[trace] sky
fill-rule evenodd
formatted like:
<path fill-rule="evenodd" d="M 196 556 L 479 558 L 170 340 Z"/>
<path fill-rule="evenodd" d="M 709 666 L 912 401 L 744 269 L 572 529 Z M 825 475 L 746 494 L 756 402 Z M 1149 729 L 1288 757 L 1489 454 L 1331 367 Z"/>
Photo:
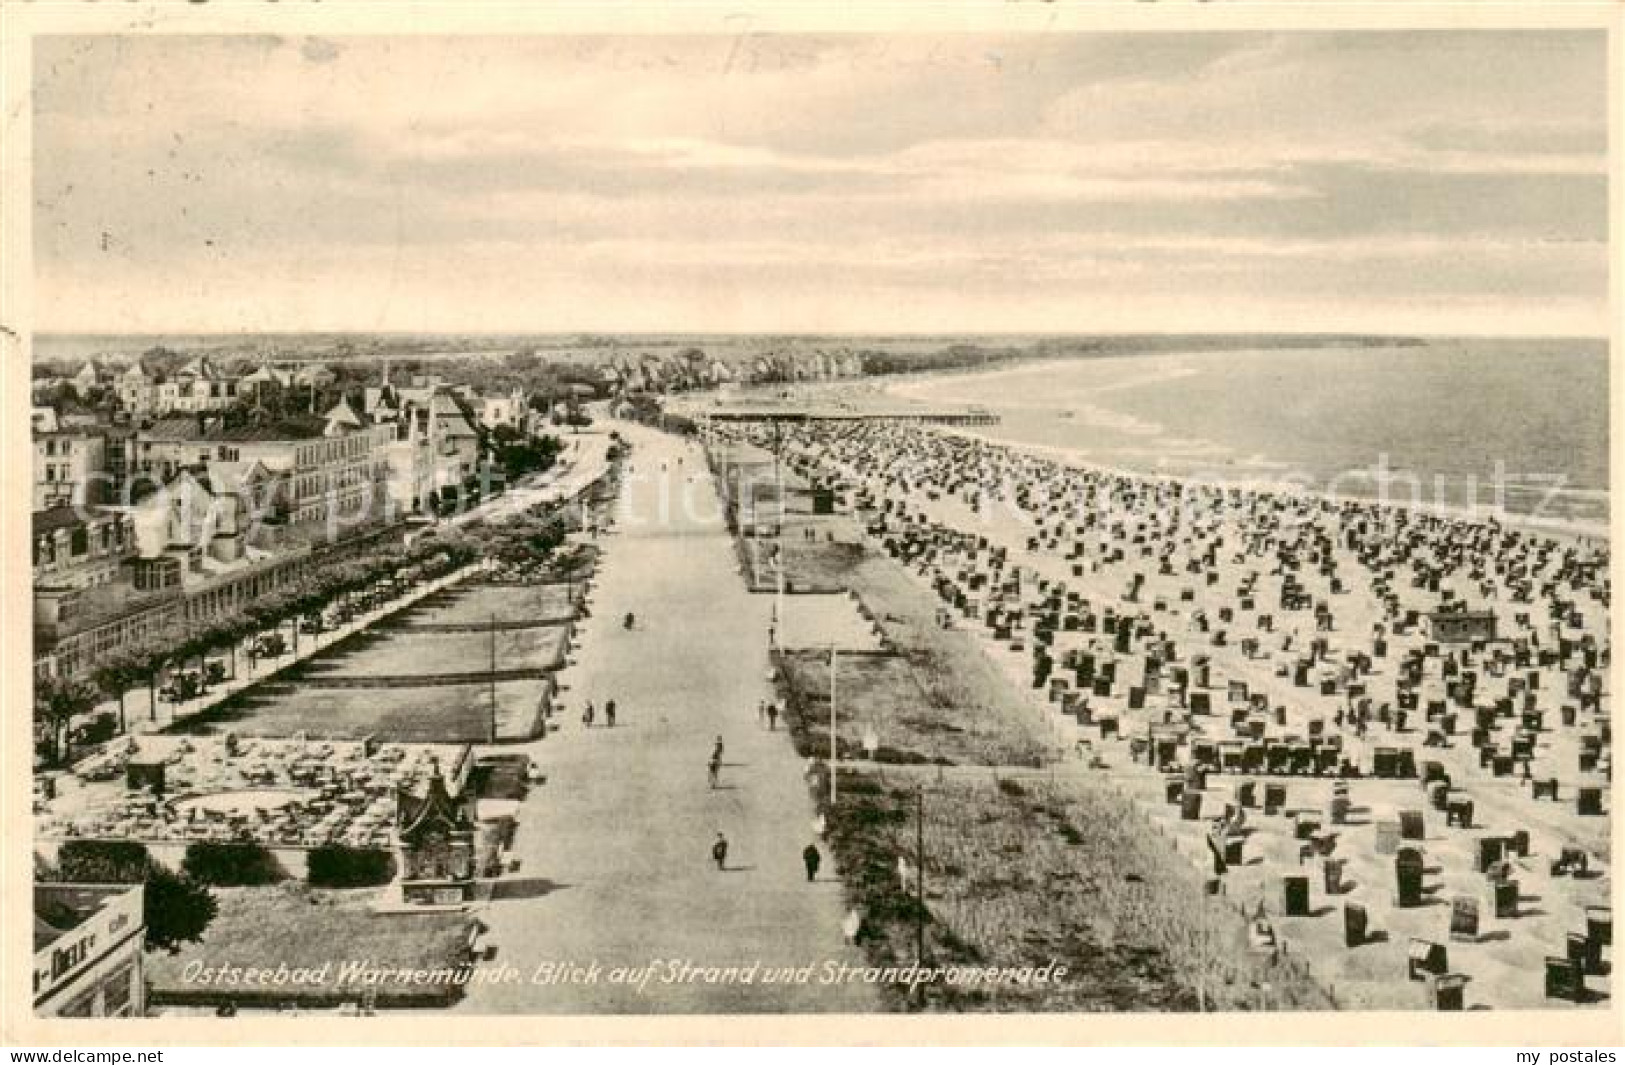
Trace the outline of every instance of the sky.
<path fill-rule="evenodd" d="M 465 332 L 914 332 L 1327 331 L 1597 335 L 1607 334 L 1606 43 L 1601 32 L 1429 32 L 717 37 L 212 37 L 151 35 L 37 38 L 34 56 L 35 327 L 42 331 L 125 333 L 337 330 Z"/>

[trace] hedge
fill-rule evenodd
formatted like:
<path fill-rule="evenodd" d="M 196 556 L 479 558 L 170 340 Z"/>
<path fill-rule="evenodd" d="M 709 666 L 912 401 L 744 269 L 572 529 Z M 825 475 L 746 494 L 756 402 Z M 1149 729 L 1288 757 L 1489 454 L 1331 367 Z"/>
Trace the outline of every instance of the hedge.
<path fill-rule="evenodd" d="M 202 883 L 221 887 L 265 885 L 285 879 L 286 873 L 269 850 L 258 843 L 223 843 L 200 841 L 188 845 L 181 869 L 188 876 Z"/>
<path fill-rule="evenodd" d="M 57 861 L 57 875 L 62 881 L 76 883 L 141 883 L 146 879 L 150 861 L 149 851 L 141 842 L 126 840 L 100 840 L 76 839 L 64 842 L 59 849 Z"/>
<path fill-rule="evenodd" d="M 217 912 L 217 904 L 208 888 L 185 875 L 173 873 L 154 860 L 141 842 L 122 840 L 68 840 L 61 845 L 54 877 L 65 882 L 98 884 L 117 883 L 144 883 L 145 943 L 148 949 L 178 950 L 183 944 L 199 941 Z"/>
<path fill-rule="evenodd" d="M 307 881 L 311 886 L 340 888 L 376 886 L 389 883 L 395 877 L 395 863 L 393 854 L 389 850 L 373 848 L 355 848 L 333 844 L 316 847 L 307 854 Z"/>

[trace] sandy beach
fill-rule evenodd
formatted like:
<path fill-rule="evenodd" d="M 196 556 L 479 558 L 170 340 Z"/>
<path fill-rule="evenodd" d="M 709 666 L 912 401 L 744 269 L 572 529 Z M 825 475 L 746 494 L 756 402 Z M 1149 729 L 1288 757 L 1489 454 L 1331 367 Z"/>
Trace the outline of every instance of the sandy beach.
<path fill-rule="evenodd" d="M 1491 525 L 1420 510 L 1188 483 L 1074 464 L 972 435 L 875 423 L 800 427 L 788 435 L 789 464 L 810 480 L 837 485 L 877 543 L 909 566 L 981 640 L 1014 685 L 1029 690 L 1065 741 L 1130 793 L 1188 860 L 1204 864 L 1214 824 L 1247 824 L 1226 890 L 1248 909 L 1260 905 L 1296 949 L 1322 959 L 1316 971 L 1352 1005 L 1415 1009 L 1422 989 L 1392 979 L 1413 939 L 1451 943 L 1453 970 L 1473 978 L 1468 1000 L 1496 1006 L 1540 1004 L 1539 967 L 1607 896 L 1608 819 L 1575 808 L 1581 788 L 1603 802 L 1608 768 L 1595 757 L 1607 736 L 1605 543 L 1537 535 L 1511 522 Z M 1429 902 L 1398 904 L 1387 826 L 1415 817 L 1427 856 Z M 1493 640 L 1440 644 L 1428 616 L 1441 608 L 1493 613 L 1499 631 Z M 1354 904 L 1388 938 L 1356 947 L 1343 943 L 1339 913 Z M 1448 920 L 1462 898 L 1496 917 L 1483 934 L 1452 938 Z M 1312 873 L 1316 905 L 1282 910 L 1284 880 Z M 1523 902 L 1496 909 L 1487 895 L 1497 874 L 1516 878 Z M 1573 879 L 1556 859 L 1571 852 L 1590 855 L 1588 879 Z M 1279 778 L 1285 802 L 1261 817 L 1252 804 Z M 1308 770 L 1289 767 L 1293 751 L 1328 753 Z M 1210 509 L 1180 505 L 1192 491 L 1225 503 Z M 1175 781 L 1201 799 L 1171 800 Z M 1307 857 L 1304 840 L 1331 840 Z M 1468 809 L 1463 829 L 1446 808 Z"/>
<path fill-rule="evenodd" d="M 1559 538 L 1610 539 L 1610 523 L 1527 513 L 1487 504 L 1466 505 L 1363 493 L 1334 494 L 1315 487 L 1315 478 L 1293 466 L 1289 456 L 1266 461 L 1257 455 L 1234 471 L 1214 465 L 1199 474 L 1161 472 L 1093 459 L 1076 448 L 1026 441 L 994 429 L 944 425 L 937 430 L 1047 459 L 1071 468 L 1156 481 L 1232 487 L 1261 492 L 1283 492 L 1307 497 L 1414 510 L 1458 520 L 1494 523 L 1528 529 Z M 820 392 L 842 395 L 860 409 L 875 405 L 878 397 L 938 408 L 943 404 L 925 393 L 942 386 L 973 386 L 980 392 L 995 394 L 1002 379 L 1048 372 L 1076 370 L 1083 360 L 1073 358 L 1023 360 L 995 365 L 980 371 L 929 371 L 914 376 L 879 378 L 869 387 L 856 389 L 850 384 L 816 386 Z M 1144 384 L 1139 378 L 1102 387 L 1103 392 Z M 1405 493 L 1405 477 L 1394 475 L 1395 493 Z M 1158 352 L 1147 360 L 1179 357 L 1180 352 Z M 1193 351 L 1189 355 L 1211 357 L 1212 353 Z M 1258 471 L 1277 471 L 1273 477 Z"/>

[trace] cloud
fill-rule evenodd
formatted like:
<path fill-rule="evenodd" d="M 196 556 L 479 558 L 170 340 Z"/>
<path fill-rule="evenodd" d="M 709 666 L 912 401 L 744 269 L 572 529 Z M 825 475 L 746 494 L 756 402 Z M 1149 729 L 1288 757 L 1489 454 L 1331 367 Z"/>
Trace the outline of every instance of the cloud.
<path fill-rule="evenodd" d="M 1066 318 L 1098 297 L 1125 308 L 1196 292 L 1231 305 L 1412 307 L 1406 292 L 1458 309 L 1494 297 L 1507 306 L 1604 305 L 1606 292 L 1605 117 L 1601 35 L 1460 33 L 972 37 L 460 38 L 59 38 L 40 41 L 35 128 L 35 237 L 43 322 L 61 327 L 114 329 L 161 318 L 164 328 L 211 328 L 282 315 L 281 329 L 446 318 L 532 329 L 590 309 L 595 329 L 669 310 L 668 328 L 707 328 L 715 292 L 768 321 L 779 306 L 829 314 L 825 328 L 946 313 L 957 327 L 1008 329 Z"/>

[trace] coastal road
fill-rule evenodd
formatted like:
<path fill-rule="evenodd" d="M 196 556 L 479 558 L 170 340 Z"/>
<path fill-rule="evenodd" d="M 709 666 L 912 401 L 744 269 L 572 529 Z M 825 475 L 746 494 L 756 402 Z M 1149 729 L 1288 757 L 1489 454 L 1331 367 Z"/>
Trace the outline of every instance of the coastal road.
<path fill-rule="evenodd" d="M 767 635 L 770 598 L 747 593 L 702 456 L 696 446 L 638 426 L 615 423 L 634 448 L 613 534 L 597 541 L 605 549 L 589 617 L 579 629 L 578 659 L 563 674 L 562 706 L 547 737 L 526 746 L 548 777 L 522 804 L 514 852 L 520 869 L 500 879 L 482 917 L 497 952 L 485 968 L 515 974 L 509 982 L 472 982 L 459 1009 L 471 1013 L 782 1012 L 855 1011 L 874 1007 L 871 987 L 819 982 L 825 962 L 861 964 L 861 955 L 842 941 L 843 892 L 827 847 L 817 882 L 807 883 L 800 856 L 812 837 L 814 811 L 789 736 L 758 724 L 757 701 L 769 697 Z M 710 972 L 663 982 L 683 962 L 698 967 L 762 966 L 749 985 L 713 982 Z M 599 969 L 583 982 L 535 982 L 540 965 Z M 608 982 L 615 968 L 658 965 L 643 988 Z M 807 983 L 766 983 L 768 968 L 810 966 L 814 973 Z M 709 788 L 705 765 L 718 735 L 726 744 L 720 788 Z M 731 843 L 726 870 L 717 870 L 709 851 L 719 830 Z M 618 705 L 618 724 L 605 728 L 602 707 L 612 698 Z M 594 727 L 584 727 L 580 710 L 589 699 L 599 710 Z M 623 629 L 626 613 L 636 614 L 636 629 Z"/>
<path fill-rule="evenodd" d="M 554 467 L 524 479 L 503 494 L 448 519 L 448 524 L 459 525 L 500 519 L 524 513 L 536 507 L 575 497 L 604 474 L 608 464 L 607 455 L 610 441 L 606 430 L 586 433 L 567 433 L 559 437 L 567 448 Z"/>

